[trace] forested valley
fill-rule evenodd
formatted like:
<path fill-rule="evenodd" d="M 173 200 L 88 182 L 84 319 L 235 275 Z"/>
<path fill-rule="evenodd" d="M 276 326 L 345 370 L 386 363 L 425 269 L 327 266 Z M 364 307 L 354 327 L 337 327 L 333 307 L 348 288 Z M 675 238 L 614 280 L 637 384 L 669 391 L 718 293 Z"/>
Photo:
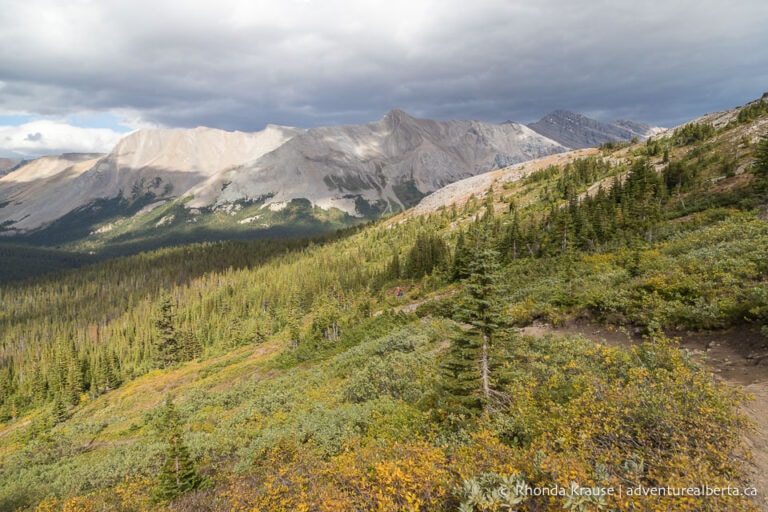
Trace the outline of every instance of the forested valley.
<path fill-rule="evenodd" d="M 693 123 L 643 143 L 605 145 L 598 153 L 525 173 L 422 216 L 408 212 L 329 235 L 294 240 L 217 242 L 166 248 L 1 285 L 0 290 L 0 510 L 463 510 L 759 510 L 756 500 L 746 496 L 631 496 L 619 488 L 748 487 L 743 433 L 751 427 L 738 407 L 749 397 L 719 380 L 675 341 L 676 332 L 748 327 L 768 339 L 768 101 L 758 101 L 743 107 L 727 126 Z M 580 337 L 526 336 L 519 329 L 535 322 L 558 325 L 573 319 L 640 334 L 645 342 L 618 347 Z M 568 489 L 565 495 L 526 493 L 525 489 Z"/>

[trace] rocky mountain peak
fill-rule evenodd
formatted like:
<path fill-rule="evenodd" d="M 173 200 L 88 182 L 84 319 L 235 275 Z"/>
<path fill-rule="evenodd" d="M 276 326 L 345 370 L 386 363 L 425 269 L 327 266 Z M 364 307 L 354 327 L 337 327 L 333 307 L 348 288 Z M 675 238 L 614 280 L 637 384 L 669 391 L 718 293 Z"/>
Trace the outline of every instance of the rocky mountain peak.
<path fill-rule="evenodd" d="M 415 126 L 418 122 L 418 120 L 404 111 L 399 109 L 392 109 L 383 118 L 380 123 L 383 124 L 386 129 L 393 132 L 400 129 Z"/>
<path fill-rule="evenodd" d="M 385 120 L 396 121 L 403 121 L 414 120 L 414 117 L 404 111 L 400 109 L 394 108 L 387 113 L 384 117 Z"/>
<path fill-rule="evenodd" d="M 642 140 L 659 132 L 658 128 L 642 123 L 623 120 L 606 123 L 595 120 L 584 115 L 566 110 L 555 110 L 534 123 L 529 124 L 528 127 L 540 134 L 554 140 L 567 147 L 575 149 L 600 146 L 602 143 L 628 141 L 635 137 Z"/>

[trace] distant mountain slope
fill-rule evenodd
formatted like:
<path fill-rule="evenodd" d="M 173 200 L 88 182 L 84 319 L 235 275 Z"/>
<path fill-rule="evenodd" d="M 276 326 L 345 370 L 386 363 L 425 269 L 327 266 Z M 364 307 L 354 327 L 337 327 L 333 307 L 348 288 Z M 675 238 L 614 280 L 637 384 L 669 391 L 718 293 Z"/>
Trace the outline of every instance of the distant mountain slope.
<path fill-rule="evenodd" d="M 208 128 L 137 131 L 125 137 L 107 155 L 65 155 L 24 162 L 0 178 L 0 235 L 12 238 L 18 234 L 29 243 L 95 250 L 110 244 L 152 239 L 152 247 L 182 241 L 229 238 L 259 231 L 263 236 L 300 231 L 304 233 L 332 229 L 410 207 L 429 194 L 459 180 L 531 160 L 609 141 L 648 136 L 656 129 L 640 123 L 621 121 L 607 125 L 567 111 L 556 111 L 528 127 L 511 121 L 500 124 L 461 120 L 441 121 L 415 118 L 400 110 L 392 110 L 379 120 L 365 124 L 301 129 L 271 125 L 255 133 L 229 132 Z"/>
<path fill-rule="evenodd" d="M 448 185 L 434 192 L 423 199 L 414 207 L 403 215 L 410 217 L 415 217 L 421 215 L 428 215 L 453 206 L 463 207 L 471 197 L 480 197 L 491 188 L 499 188 L 508 183 L 518 181 L 535 172 L 550 166 L 564 166 L 578 159 L 599 155 L 600 151 L 595 148 L 585 148 L 543 157 L 517 164 L 508 167 L 461 180 Z"/>
<path fill-rule="evenodd" d="M 82 154 L 67 154 L 55 157 L 43 157 L 24 163 L 11 172 L 0 178 L 0 226 L 12 229 L 11 233 L 28 228 L 35 228 L 58 217 L 60 212 L 72 210 L 70 196 L 78 194 L 78 189 L 72 186 L 75 179 L 94 166 L 102 155 Z"/>
<path fill-rule="evenodd" d="M 638 122 L 625 120 L 621 120 L 610 123 L 603 123 L 580 114 L 564 110 L 556 110 L 536 122 L 526 125 L 531 129 L 567 147 L 576 149 L 580 148 L 595 147 L 607 142 L 629 141 L 634 137 L 642 140 L 662 131 L 662 129 Z"/>
<path fill-rule="evenodd" d="M 565 151 L 564 147 L 515 122 L 498 125 L 472 121 L 436 121 L 414 118 L 396 109 L 379 121 L 361 125 L 317 128 L 308 130 L 274 126 L 257 133 L 226 132 L 207 128 L 188 130 L 142 130 L 127 136 L 108 154 L 87 161 L 82 157 L 49 157 L 24 164 L 0 180 L 0 224 L 4 235 L 33 235 L 34 243 L 63 243 L 106 233 L 121 225 L 109 236 L 132 237 L 130 230 L 141 229 L 170 234 L 173 230 L 213 224 L 223 238 L 228 230 L 275 229 L 275 224 L 298 221 L 292 214 L 276 218 L 267 211 L 277 212 L 297 200 L 303 218 L 328 217 L 313 207 L 347 216 L 342 225 L 355 218 L 374 218 L 385 212 L 410 207 L 427 194 L 457 180 L 534 158 Z M 231 217 L 246 206 L 248 216 Z M 127 226 L 126 219 L 144 219 Z M 267 206 L 266 218 L 258 211 Z M 216 222 L 205 220 L 218 214 Z"/>
<path fill-rule="evenodd" d="M 0 158 L 0 176 L 2 176 L 9 172 L 20 163 L 18 160 L 7 158 Z"/>
<path fill-rule="evenodd" d="M 194 199 L 188 204 L 192 207 L 226 204 L 268 197 L 272 204 L 303 198 L 325 209 L 335 207 L 355 217 L 413 206 L 423 196 L 457 180 L 534 158 L 565 151 L 564 147 L 521 125 L 513 123 L 498 125 L 472 121 L 450 121 L 442 122 L 414 118 L 399 110 L 392 110 L 380 121 L 362 125 L 333 127 L 312 129 L 298 135 L 279 148 L 259 159 L 216 175 L 190 192 Z"/>
<path fill-rule="evenodd" d="M 764 92 L 760 98 L 747 103 L 744 106 L 725 110 L 706 114 L 694 119 L 682 125 L 691 123 L 712 125 L 715 129 L 725 128 L 728 124 L 738 122 L 744 115 L 748 118 L 754 115 L 756 119 L 762 111 L 766 108 L 765 105 L 768 104 L 768 92 Z M 672 133 L 673 129 L 668 132 Z"/>
<path fill-rule="evenodd" d="M 13 232 L 26 232 L 40 228 L 78 208 L 82 208 L 100 199 L 123 198 L 133 200 L 150 195 L 156 198 L 169 199 L 177 197 L 218 171 L 260 156 L 274 149 L 300 131 L 293 128 L 270 126 L 263 131 L 254 133 L 229 132 L 207 128 L 198 128 L 190 130 L 143 130 L 127 135 L 108 155 L 75 164 L 72 156 L 40 158 L 20 167 L 0 180 L 0 202 L 7 203 L 0 211 L 0 223 Z"/>

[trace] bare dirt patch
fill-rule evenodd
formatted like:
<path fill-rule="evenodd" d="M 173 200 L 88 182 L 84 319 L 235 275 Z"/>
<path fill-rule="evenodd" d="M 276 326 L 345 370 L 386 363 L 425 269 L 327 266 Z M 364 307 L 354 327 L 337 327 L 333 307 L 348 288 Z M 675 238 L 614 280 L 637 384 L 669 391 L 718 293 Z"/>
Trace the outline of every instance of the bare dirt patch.
<path fill-rule="evenodd" d="M 723 331 L 695 332 L 688 331 L 667 333 L 670 337 L 678 339 L 681 348 L 687 349 L 713 372 L 719 378 L 745 391 L 752 398 L 741 408 L 755 425 L 755 430 L 746 434 L 744 440 L 753 457 L 750 469 L 750 485 L 756 487 L 759 494 L 757 504 L 764 511 L 768 511 L 768 339 L 755 329 L 745 326 L 741 326 Z M 580 334 L 591 340 L 617 345 L 627 345 L 642 342 L 642 337 L 632 332 L 607 326 L 576 322 L 570 322 L 557 327 L 546 324 L 536 324 L 522 329 L 522 334 L 536 336 L 553 335 L 560 336 Z"/>

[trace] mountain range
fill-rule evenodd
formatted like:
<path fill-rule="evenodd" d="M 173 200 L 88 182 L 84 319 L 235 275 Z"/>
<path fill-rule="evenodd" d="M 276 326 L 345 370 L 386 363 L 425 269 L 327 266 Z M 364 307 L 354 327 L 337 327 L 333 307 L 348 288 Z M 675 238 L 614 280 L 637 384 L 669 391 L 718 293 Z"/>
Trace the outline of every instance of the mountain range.
<path fill-rule="evenodd" d="M 0 157 L 0 176 L 2 176 L 13 170 L 20 162 L 17 160 L 8 158 L 4 158 Z"/>
<path fill-rule="evenodd" d="M 148 237 L 155 239 L 154 246 L 169 242 L 184 232 L 184 240 L 217 238 L 227 230 L 250 231 L 269 230 L 270 235 L 279 235 L 280 227 L 304 223 L 305 231 L 319 231 L 354 223 L 413 206 L 426 195 L 456 181 L 521 162 L 590 145 L 652 135 L 658 129 L 628 120 L 607 125 L 578 114 L 557 111 L 528 126 L 512 122 L 494 124 L 477 121 L 438 121 L 415 118 L 400 110 L 392 110 L 380 120 L 366 124 L 304 129 L 271 125 L 255 133 L 230 132 L 209 128 L 137 131 L 124 137 L 109 154 L 67 154 L 55 157 L 44 157 L 17 165 L 10 161 L 1 163 L 9 172 L 0 178 L 0 236 L 47 245 L 84 244 L 91 248 Z"/>
<path fill-rule="evenodd" d="M 627 141 L 634 139 L 642 140 L 659 133 L 664 129 L 639 122 L 627 120 L 620 120 L 609 123 L 600 122 L 581 114 L 563 110 L 556 110 L 534 123 L 528 124 L 528 127 L 540 134 L 570 148 L 581 148 L 596 147 L 604 143 Z"/>

